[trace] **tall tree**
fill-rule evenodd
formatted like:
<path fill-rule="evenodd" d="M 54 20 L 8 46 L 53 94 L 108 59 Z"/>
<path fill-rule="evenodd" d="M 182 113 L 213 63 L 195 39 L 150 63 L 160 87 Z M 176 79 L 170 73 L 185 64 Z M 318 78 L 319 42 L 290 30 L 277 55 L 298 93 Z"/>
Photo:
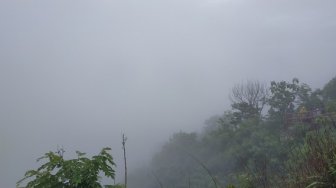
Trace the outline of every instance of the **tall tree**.
<path fill-rule="evenodd" d="M 271 89 L 270 87 L 271 95 L 269 101 L 270 108 L 269 112 L 271 116 L 278 115 L 283 116 L 284 113 L 293 112 L 294 112 L 295 106 L 295 99 L 297 98 L 297 94 L 299 89 L 299 80 L 295 78 L 294 78 L 291 83 L 289 83 L 285 81 L 278 82 L 272 81 L 271 84 Z"/>
<path fill-rule="evenodd" d="M 323 95 L 326 101 L 327 100 L 336 100 L 336 77 L 335 77 L 331 80 L 324 86 L 323 91 Z"/>

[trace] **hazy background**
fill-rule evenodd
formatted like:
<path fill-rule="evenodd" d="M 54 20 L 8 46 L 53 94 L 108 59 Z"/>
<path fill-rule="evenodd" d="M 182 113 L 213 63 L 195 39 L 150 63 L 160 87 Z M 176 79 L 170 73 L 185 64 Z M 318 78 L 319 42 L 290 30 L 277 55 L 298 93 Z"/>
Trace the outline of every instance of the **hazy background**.
<path fill-rule="evenodd" d="M 233 85 L 249 79 L 267 83 L 272 80 L 289 80 L 294 77 L 316 88 L 330 80 L 336 74 L 336 1 L 332 0 L 52 0 L 0 0 L 0 187 L 7 188 L 14 187 L 17 180 L 23 177 L 25 170 L 39 166 L 34 160 L 50 150 L 55 151 L 58 146 L 63 146 L 66 151 L 65 156 L 72 157 L 75 150 L 86 152 L 91 155 L 99 152 L 105 146 L 112 147 L 114 157 L 122 174 L 121 134 L 125 133 L 128 137 L 127 148 L 130 170 L 149 160 L 151 155 L 173 132 L 183 131 L 196 131 L 202 128 L 204 120 L 229 108 L 228 96 Z M 118 174 L 120 180 L 123 176 Z"/>

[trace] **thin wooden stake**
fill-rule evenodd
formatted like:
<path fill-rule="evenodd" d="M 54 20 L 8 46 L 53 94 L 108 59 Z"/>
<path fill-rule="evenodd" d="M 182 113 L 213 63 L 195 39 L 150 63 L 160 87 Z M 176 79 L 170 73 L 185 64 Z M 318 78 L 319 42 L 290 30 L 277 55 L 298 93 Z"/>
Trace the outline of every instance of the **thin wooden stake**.
<path fill-rule="evenodd" d="M 126 143 L 127 137 L 125 137 L 124 133 L 122 136 L 122 145 L 124 157 L 124 162 L 125 172 L 125 176 L 124 174 L 125 178 L 125 183 L 124 181 L 125 188 L 127 188 L 127 167 L 126 152 Z"/>

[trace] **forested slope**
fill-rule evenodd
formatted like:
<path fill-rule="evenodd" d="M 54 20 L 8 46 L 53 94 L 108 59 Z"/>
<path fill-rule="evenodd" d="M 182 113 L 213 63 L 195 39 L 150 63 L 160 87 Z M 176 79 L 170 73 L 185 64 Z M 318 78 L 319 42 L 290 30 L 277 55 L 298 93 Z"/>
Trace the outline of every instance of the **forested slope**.
<path fill-rule="evenodd" d="M 170 140 L 154 156 L 149 167 L 138 169 L 129 176 L 130 187 L 145 188 L 169 187 L 176 188 L 246 187 L 336 187 L 336 142 L 335 138 L 336 128 L 335 122 L 336 118 L 336 76 L 326 84 L 322 89 L 312 90 L 309 85 L 302 83 L 296 78 L 290 82 L 282 81 L 278 82 L 272 81 L 269 87 L 259 82 L 249 82 L 236 85 L 233 89 L 229 100 L 232 102 L 231 109 L 225 112 L 220 116 L 215 116 L 206 121 L 206 125 L 202 133 L 193 133 L 179 132 L 171 136 Z"/>

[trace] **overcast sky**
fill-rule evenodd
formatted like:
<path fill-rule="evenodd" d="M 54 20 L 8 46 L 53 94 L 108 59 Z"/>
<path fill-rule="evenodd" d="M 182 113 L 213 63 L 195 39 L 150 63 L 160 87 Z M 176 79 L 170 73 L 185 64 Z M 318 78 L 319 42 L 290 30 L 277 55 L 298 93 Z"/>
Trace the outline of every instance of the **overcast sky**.
<path fill-rule="evenodd" d="M 259 80 L 266 83 L 272 80 L 291 80 L 294 76 L 315 88 L 320 87 L 336 75 L 336 0 L 331 0 L 0 0 L 0 187 L 8 188 L 14 187 L 17 180 L 23 177 L 25 171 L 38 165 L 35 160 L 49 150 L 55 151 L 58 146 L 63 146 L 66 151 L 65 156 L 72 156 L 75 150 L 96 154 L 102 148 L 106 146 L 112 147 L 116 162 L 121 167 L 121 134 L 125 133 L 129 137 L 127 144 L 131 169 L 149 159 L 151 155 L 173 132 L 201 130 L 204 120 L 229 108 L 228 96 L 233 85 L 248 80 Z"/>

